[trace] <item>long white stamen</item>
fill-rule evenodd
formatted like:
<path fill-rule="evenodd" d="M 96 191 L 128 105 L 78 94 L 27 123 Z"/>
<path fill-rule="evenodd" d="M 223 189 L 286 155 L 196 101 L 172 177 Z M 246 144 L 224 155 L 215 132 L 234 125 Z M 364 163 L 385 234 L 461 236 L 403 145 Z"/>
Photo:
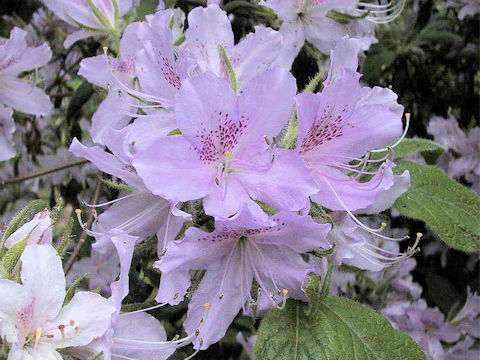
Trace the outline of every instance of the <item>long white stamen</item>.
<path fill-rule="evenodd" d="M 139 349 L 137 350 L 145 349 L 145 345 L 152 350 L 154 349 L 158 349 L 179 348 L 187 345 L 195 338 L 199 335 L 201 329 L 204 325 L 208 317 L 211 306 L 208 302 L 204 306 L 204 313 L 202 317 L 196 330 L 192 334 L 180 339 L 167 341 L 163 341 L 157 342 L 153 341 L 137 340 L 118 337 L 114 337 L 113 339 L 116 344 L 127 345 L 132 345 L 127 348 L 129 349 Z M 144 347 L 139 347 L 135 348 L 135 345 L 144 345 Z"/>
<path fill-rule="evenodd" d="M 408 131 L 410 122 L 410 113 L 406 113 L 405 116 L 406 121 L 405 128 L 402 134 L 398 140 L 392 145 L 383 149 L 371 150 L 371 152 L 375 153 L 389 151 L 387 150 L 392 149 L 399 145 L 404 139 Z"/>
<path fill-rule="evenodd" d="M 144 312 L 152 310 L 163 307 L 164 306 L 168 304 L 166 303 L 163 303 L 150 307 L 138 310 L 130 312 L 121 313 L 121 316 L 126 316 L 142 312 Z"/>
<path fill-rule="evenodd" d="M 161 253 L 164 254 L 166 250 L 167 243 L 169 239 L 168 240 L 169 232 L 169 228 L 171 220 L 173 208 L 173 205 L 170 205 L 167 218 L 166 221 L 165 231 L 163 244 Z"/>
<path fill-rule="evenodd" d="M 406 0 L 394 0 L 384 4 L 377 4 L 364 2 L 360 2 L 356 5 L 358 6 L 357 11 L 361 14 L 367 14 L 366 19 L 371 22 L 379 24 L 384 24 L 392 21 L 400 15 L 404 8 Z"/>
<path fill-rule="evenodd" d="M 91 208 L 103 207 L 132 197 L 136 196 L 140 194 L 145 193 L 145 191 L 141 191 L 143 192 L 138 192 L 132 193 L 122 197 L 103 203 L 97 204 L 90 204 L 84 201 L 83 202 L 84 205 Z"/>
<path fill-rule="evenodd" d="M 335 197 L 342 207 L 352 219 L 355 223 L 357 223 L 360 227 L 368 232 L 373 233 L 377 233 L 381 231 L 386 227 L 386 223 L 382 223 L 381 227 L 378 229 L 373 229 L 362 223 L 348 208 L 339 196 L 333 187 L 327 179 L 326 177 L 322 177 L 323 179 L 334 195 Z"/>

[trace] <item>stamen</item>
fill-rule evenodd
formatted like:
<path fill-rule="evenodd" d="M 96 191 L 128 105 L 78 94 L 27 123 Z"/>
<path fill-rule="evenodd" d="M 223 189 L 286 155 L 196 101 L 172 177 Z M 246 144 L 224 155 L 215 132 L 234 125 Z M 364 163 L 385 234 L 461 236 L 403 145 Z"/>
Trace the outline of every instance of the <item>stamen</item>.
<path fill-rule="evenodd" d="M 43 328 L 39 327 L 35 330 L 35 337 L 34 350 L 36 350 L 38 344 L 42 334 L 42 329 Z"/>
<path fill-rule="evenodd" d="M 405 116 L 406 121 L 405 128 L 402 134 L 398 140 L 392 145 L 386 148 L 374 150 L 371 150 L 371 152 L 375 153 L 389 151 L 387 150 L 392 149 L 399 145 L 404 139 L 408 131 L 410 122 L 410 118 L 411 114 L 410 113 L 406 113 Z"/>
<path fill-rule="evenodd" d="M 288 296 L 289 291 L 287 289 L 283 289 L 282 292 L 283 299 L 282 304 L 282 305 L 278 307 L 278 309 L 283 310 L 285 308 Z"/>
<path fill-rule="evenodd" d="M 220 286 L 220 293 L 219 298 L 220 300 L 223 299 L 224 294 L 223 293 L 223 288 L 231 261 L 234 253 L 237 248 L 238 243 L 239 245 L 240 239 L 237 239 L 232 248 L 229 254 L 225 265 L 225 269 L 223 274 L 222 279 Z"/>
<path fill-rule="evenodd" d="M 381 24 L 387 23 L 392 21 L 400 15 L 404 8 L 406 0 L 394 0 L 384 4 L 376 4 L 363 2 L 359 2 L 358 5 L 357 11 L 364 14 L 367 13 L 366 20 L 374 23 Z"/>
<path fill-rule="evenodd" d="M 128 348 L 132 350 L 138 349 L 139 350 L 147 348 L 152 349 L 159 349 L 179 348 L 188 345 L 193 339 L 199 335 L 201 329 L 204 325 L 208 317 L 211 307 L 210 303 L 204 303 L 204 314 L 200 320 L 197 328 L 193 334 L 180 339 L 174 338 L 175 340 L 155 342 L 156 341 L 149 341 L 129 339 L 125 338 L 115 337 L 113 339 L 115 343 L 125 345 L 129 345 Z M 140 347 L 135 347 L 135 345 L 144 345 Z"/>
<path fill-rule="evenodd" d="M 163 303 L 150 307 L 138 310 L 130 312 L 121 313 L 121 316 L 126 316 L 142 312 L 146 312 L 152 310 L 163 307 L 164 306 L 168 304 L 166 303 Z"/>
<path fill-rule="evenodd" d="M 324 175 L 323 179 L 334 195 L 337 200 L 343 208 L 352 219 L 355 223 L 357 223 L 360 227 L 368 232 L 373 233 L 377 233 L 383 230 L 384 228 L 385 227 L 381 226 L 377 229 L 373 229 L 364 224 L 352 213 L 341 199 L 333 187 Z"/>
<path fill-rule="evenodd" d="M 167 241 L 168 241 L 169 227 L 171 220 L 173 208 L 173 205 L 170 205 L 167 218 L 166 220 L 166 224 L 164 238 L 162 249 L 162 254 L 166 251 Z"/>
<path fill-rule="evenodd" d="M 90 204 L 85 201 L 81 202 L 86 206 L 92 208 L 102 207 L 124 200 L 128 199 L 128 198 L 136 196 L 140 194 L 145 193 L 145 191 L 142 191 L 138 192 L 132 193 L 122 197 L 103 203 L 97 204 Z"/>

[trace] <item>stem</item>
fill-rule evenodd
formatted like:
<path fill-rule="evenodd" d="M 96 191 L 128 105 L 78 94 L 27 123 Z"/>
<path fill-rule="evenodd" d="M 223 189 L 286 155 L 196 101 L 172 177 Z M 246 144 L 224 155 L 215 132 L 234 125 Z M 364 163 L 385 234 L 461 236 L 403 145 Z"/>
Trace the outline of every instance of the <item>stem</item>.
<path fill-rule="evenodd" d="M 32 174 L 5 180 L 0 180 L 0 184 L 1 186 L 18 183 L 46 175 L 72 167 L 82 165 L 88 163 L 88 160 L 79 160 L 68 164 L 66 164 L 53 168 L 42 171 Z"/>
<path fill-rule="evenodd" d="M 76 245 L 72 253 L 66 263 L 64 267 L 64 273 L 66 274 L 70 269 L 79 253 L 82 246 L 85 242 L 87 235 L 85 229 L 80 236 Z M 100 196 L 102 182 L 101 179 L 98 179 L 95 187 L 94 194 L 90 203 L 94 205 L 97 203 Z M 87 216 L 86 228 L 90 228 L 94 220 L 93 209 Z"/>

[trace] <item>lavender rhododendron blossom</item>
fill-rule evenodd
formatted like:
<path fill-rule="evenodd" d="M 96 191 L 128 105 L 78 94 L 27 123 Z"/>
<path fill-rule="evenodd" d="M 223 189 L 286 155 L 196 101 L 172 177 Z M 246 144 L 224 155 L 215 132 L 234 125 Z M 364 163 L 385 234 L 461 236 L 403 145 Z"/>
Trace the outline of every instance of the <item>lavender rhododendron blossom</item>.
<path fill-rule="evenodd" d="M 27 239 L 27 244 L 52 244 L 52 228 L 53 222 L 50 217 L 50 213 L 47 209 L 36 214 L 33 219 L 23 225 L 6 239 L 4 245 L 7 249 Z"/>
<path fill-rule="evenodd" d="M 445 358 L 445 352 L 441 342 L 448 344 L 456 342 L 460 337 L 460 331 L 450 324 L 445 321 L 445 318 L 438 308 L 429 308 L 423 299 L 411 304 L 407 301 L 394 302 L 386 307 L 383 312 L 392 323 L 396 329 L 409 333 L 428 355 L 432 360 L 441 360 Z"/>
<path fill-rule="evenodd" d="M 216 5 L 211 5 L 206 8 L 198 7 L 190 12 L 188 18 L 189 27 L 185 34 L 188 49 L 192 55 L 200 72 L 209 71 L 220 77 L 228 77 L 223 51 L 231 63 L 236 76 L 238 89 L 244 89 L 248 82 L 258 75 L 272 67 L 281 50 L 282 42 L 282 37 L 278 32 L 264 26 L 257 26 L 254 32 L 249 34 L 234 46 L 234 35 L 227 14 Z"/>
<path fill-rule="evenodd" d="M 48 95 L 40 89 L 36 87 L 34 83 L 18 78 L 21 73 L 34 70 L 47 64 L 52 56 L 51 50 L 46 43 L 38 47 L 28 47 L 26 41 L 26 32 L 19 28 L 15 28 L 11 31 L 9 40 L 0 38 L 0 104 L 3 104 L 15 110 L 30 114 L 46 116 L 50 111 L 52 106 Z"/>
<path fill-rule="evenodd" d="M 394 243 L 405 238 L 396 239 L 380 234 L 374 233 L 355 221 L 346 213 L 337 212 L 329 214 L 335 223 L 328 237 L 329 242 L 335 246 L 335 251 L 331 258 L 336 265 L 345 264 L 361 269 L 373 271 L 379 271 L 403 261 L 413 254 L 411 249 L 405 253 L 400 253 Z M 388 241 L 392 242 L 393 248 L 389 249 L 384 246 L 380 248 L 377 244 L 379 240 L 383 242 Z"/>
<path fill-rule="evenodd" d="M 88 281 L 88 286 L 90 290 L 101 289 L 103 294 L 110 295 L 110 284 L 117 278 L 119 271 L 119 262 L 117 254 L 113 246 L 112 246 L 108 252 L 102 253 L 93 249 L 89 257 L 85 257 L 73 264 L 71 269 L 66 276 L 67 280 L 67 283 L 71 284 L 75 279 L 85 274 Z"/>
<path fill-rule="evenodd" d="M 94 141 L 101 144 L 105 144 L 104 137 L 109 128 L 120 129 L 127 125 L 131 118 L 128 114 L 136 102 L 134 98 L 129 96 L 120 96 L 123 94 L 118 90 L 118 85 L 133 86 L 135 78 L 135 67 L 137 59 L 137 54 L 141 48 L 140 38 L 142 37 L 143 25 L 140 23 L 132 23 L 127 26 L 120 41 L 119 57 L 115 58 L 111 58 L 104 54 L 82 60 L 78 74 L 84 77 L 91 83 L 105 89 L 109 88 L 109 93 L 92 118 L 92 125 L 90 129 L 91 136 Z"/>
<path fill-rule="evenodd" d="M 15 131 L 15 124 L 12 116 L 14 111 L 0 104 L 0 161 L 5 161 L 15 156 L 14 140 L 13 135 Z"/>
<path fill-rule="evenodd" d="M 244 205 L 256 217 L 261 218 L 266 216 L 255 200 L 264 202 L 278 209 L 295 211 L 307 206 L 308 196 L 318 192 L 310 172 L 293 151 L 275 148 L 272 137 L 276 136 L 287 122 L 293 107 L 295 84 L 290 74 L 280 69 L 272 69 L 253 79 L 241 95 L 234 94 L 229 82 L 210 73 L 201 74 L 184 81 L 176 99 L 175 114 L 178 127 L 183 135 L 168 136 L 158 140 L 149 148 L 135 156 L 133 165 L 147 186 L 154 194 L 170 199 L 185 201 L 203 198 L 206 213 L 219 218 L 226 218 L 238 213 Z"/>
<path fill-rule="evenodd" d="M 165 255 L 156 264 L 162 275 L 157 300 L 177 304 L 183 299 L 190 285 L 190 270 L 207 270 L 190 302 L 184 326 L 188 334 L 194 333 L 203 312 L 203 305 L 206 301 L 212 305 L 210 314 L 194 343 L 196 348 L 205 349 L 222 338 L 231 322 L 242 308 L 245 312 L 251 306 L 257 306 L 261 308 L 281 307 L 287 296 L 299 299 L 306 299 L 302 289 L 302 285 L 307 274 L 312 271 L 312 267 L 304 261 L 300 254 L 319 248 L 328 249 L 330 246 L 326 240 L 326 235 L 330 228 L 330 224 L 316 224 L 309 216 L 301 216 L 288 212 L 281 212 L 272 216 L 266 221 L 257 221 L 247 210 L 230 220 L 217 220 L 215 232 L 208 233 L 196 228 L 188 228 L 182 241 L 168 243 Z M 259 285 L 258 293 L 253 299 L 251 293 L 253 279 Z"/>
<path fill-rule="evenodd" d="M 104 235 L 115 234 L 113 235 L 132 234 L 144 238 L 157 232 L 159 241 L 158 249 L 160 254 L 166 245 L 166 240 L 174 238 L 189 215 L 177 209 L 175 205 L 176 201 L 172 203 L 151 193 L 145 186 L 133 167 L 132 162 L 135 154 L 151 144 L 162 133 L 156 133 L 153 129 L 158 130 L 154 122 L 141 119 L 121 130 L 110 130 L 106 143 L 112 153 L 108 153 L 99 146 L 86 147 L 74 139 L 70 149 L 75 155 L 83 157 L 89 160 L 101 170 L 122 180 L 132 188 L 132 192 L 124 194 L 116 200 L 104 205 L 114 204 L 99 216 L 93 230 L 92 235 L 96 236 L 98 242 L 104 240 Z M 149 139 L 146 135 L 150 135 Z"/>
<path fill-rule="evenodd" d="M 9 359 L 56 360 L 61 359 L 58 349 L 85 345 L 105 332 L 114 309 L 106 299 L 97 294 L 89 292 L 78 292 L 67 305 L 62 306 L 66 294 L 65 287 L 65 276 L 63 272 L 61 261 L 54 248 L 49 245 L 30 245 L 25 250 L 21 258 L 22 265 L 21 276 L 22 285 L 10 280 L 0 280 L 0 290 L 3 296 L 0 302 L 0 334 L 10 345 Z"/>
<path fill-rule="evenodd" d="M 280 32 L 283 36 L 284 40 L 281 54 L 276 62 L 280 65 L 290 68 L 294 60 L 300 51 L 305 41 L 307 41 L 311 43 L 322 52 L 327 54 L 335 48 L 337 42 L 345 35 L 350 35 L 361 40 L 361 50 L 367 50 L 371 44 L 377 41 L 375 37 L 374 30 L 375 25 L 364 19 L 357 19 L 348 24 L 342 24 L 326 16 L 331 9 L 340 12 L 352 13 L 356 9 L 358 1 L 354 0 L 267 0 L 261 4 L 268 7 L 276 13 L 283 22 L 280 28 Z"/>
<path fill-rule="evenodd" d="M 402 188 L 395 191 L 393 195 L 385 198 L 381 197 L 381 193 L 393 188 L 397 177 L 393 173 L 394 164 L 389 160 L 385 161 L 376 172 L 363 171 L 361 167 L 369 159 L 361 158 L 367 152 L 386 145 L 402 135 L 401 116 L 384 103 L 386 97 L 377 93 L 377 89 L 362 88 L 359 83 L 360 74 L 345 69 L 341 77 L 332 84 L 327 85 L 320 94 L 303 93 L 297 96 L 299 130 L 298 143 L 298 151 L 307 165 L 315 171 L 315 179 L 321 191 L 311 198 L 321 205 L 334 210 L 344 210 L 351 211 L 366 210 L 375 203 L 381 200 L 382 204 L 377 204 L 377 212 L 391 206 L 396 198 L 408 189 L 408 172 L 402 175 L 407 181 L 403 181 Z M 356 179 L 362 175 L 375 175 L 368 181 L 363 183 Z M 347 176 L 348 171 L 358 176 Z"/>
<path fill-rule="evenodd" d="M 428 126 L 428 131 L 435 139 L 439 143 L 457 154 L 447 157 L 445 169 L 450 176 L 457 178 L 462 176 L 473 185 L 471 187 L 480 193 L 480 126 L 473 127 L 466 133 L 460 128 L 456 119 L 452 116 L 446 119 L 441 117 L 433 117 Z"/>
<path fill-rule="evenodd" d="M 82 39 L 107 33 L 111 33 L 118 36 L 120 21 L 119 17 L 126 15 L 130 10 L 132 6 L 132 0 L 91 0 L 90 2 L 87 0 L 42 0 L 42 3 L 54 13 L 58 17 L 69 24 L 77 28 L 78 30 L 68 35 L 63 45 L 68 48 L 77 41 Z"/>
<path fill-rule="evenodd" d="M 136 96 L 147 102 L 152 102 L 159 105 L 140 106 L 148 115 L 153 116 L 160 111 L 173 110 L 176 96 L 183 80 L 187 78 L 192 74 L 202 72 L 212 72 L 220 77 L 229 78 L 224 57 L 228 58 L 232 65 L 237 81 L 238 90 L 242 90 L 251 79 L 272 67 L 274 61 L 279 54 L 282 37 L 277 31 L 261 26 L 257 26 L 255 31 L 235 45 L 230 22 L 225 12 L 215 5 L 211 5 L 206 8 L 197 8 L 191 11 L 188 17 L 189 27 L 185 33 L 186 44 L 184 49 L 178 46 L 179 26 L 175 27 L 176 14 L 171 10 L 163 10 L 156 13 L 148 22 L 146 33 L 142 41 L 143 49 L 138 55 L 136 70 L 140 87 L 140 91 L 124 89 L 126 93 Z M 183 25 L 181 21 L 176 22 Z"/>

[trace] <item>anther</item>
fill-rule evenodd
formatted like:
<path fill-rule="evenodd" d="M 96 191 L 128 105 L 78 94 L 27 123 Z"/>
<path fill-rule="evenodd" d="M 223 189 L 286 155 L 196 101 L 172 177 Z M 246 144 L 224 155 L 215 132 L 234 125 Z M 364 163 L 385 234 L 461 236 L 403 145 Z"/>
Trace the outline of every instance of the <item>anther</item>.
<path fill-rule="evenodd" d="M 42 333 L 42 329 L 43 328 L 39 327 L 35 330 L 35 340 L 34 349 L 36 349 L 38 343 L 41 337 Z"/>
<path fill-rule="evenodd" d="M 227 151 L 224 152 L 224 155 L 227 156 L 227 157 L 232 155 L 232 152 L 227 150 Z"/>
<path fill-rule="evenodd" d="M 282 293 L 283 298 L 282 305 L 278 307 L 278 309 L 283 310 L 285 308 L 289 292 L 289 290 L 288 289 L 284 289 L 283 288 Z"/>

